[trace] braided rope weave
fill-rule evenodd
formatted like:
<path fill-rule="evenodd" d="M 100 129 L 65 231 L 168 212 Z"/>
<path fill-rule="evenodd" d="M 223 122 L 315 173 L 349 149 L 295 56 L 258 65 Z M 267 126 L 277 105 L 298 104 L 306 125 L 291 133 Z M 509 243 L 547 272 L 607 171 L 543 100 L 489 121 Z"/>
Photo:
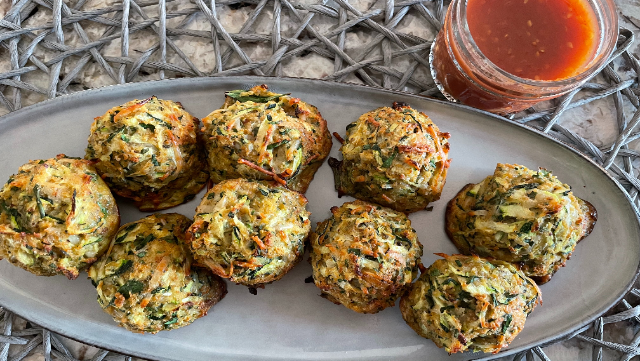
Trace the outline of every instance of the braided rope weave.
<path fill-rule="evenodd" d="M 315 2 L 284 0 L 0 0 L 0 115 L 49 98 L 98 86 L 171 77 L 227 76 L 244 74 L 311 77 L 353 82 L 433 96 L 440 96 L 429 74 L 427 59 L 431 42 L 441 26 L 446 8 L 442 0 L 319 0 Z M 634 43 L 634 31 L 621 28 L 617 48 L 608 66 L 591 82 L 553 102 L 511 117 L 564 141 L 596 161 L 621 183 L 637 211 L 640 207 L 640 180 L 637 176 L 640 154 L 629 145 L 640 138 L 640 108 L 638 80 L 640 61 L 630 49 Z M 77 360 L 58 336 L 36 325 L 26 323 L 7 310 L 0 309 L 0 361 L 36 359 Z M 627 344 L 605 341 L 607 327 L 640 327 L 640 308 L 640 287 L 634 289 L 606 316 L 575 332 L 570 338 L 593 345 L 593 360 L 602 360 L 606 351 L 626 361 L 640 354 L 640 332 L 633 335 Z M 561 122 L 566 111 L 604 100 L 613 104 L 610 120 L 619 135 L 608 144 L 598 146 Z M 550 360 L 539 346 L 514 356 L 514 360 Z M 91 361 L 132 359 L 106 350 L 97 350 Z M 633 19 L 623 16 L 636 32 L 640 29 Z M 321 65 L 307 66 L 307 58 Z"/>

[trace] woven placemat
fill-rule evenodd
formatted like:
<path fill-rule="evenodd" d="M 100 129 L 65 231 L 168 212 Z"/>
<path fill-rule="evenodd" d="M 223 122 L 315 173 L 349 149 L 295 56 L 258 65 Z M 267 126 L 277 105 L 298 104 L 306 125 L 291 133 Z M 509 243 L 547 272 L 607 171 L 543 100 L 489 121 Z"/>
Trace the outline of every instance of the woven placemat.
<path fill-rule="evenodd" d="M 281 0 L 0 0 L 0 115 L 60 95 L 107 85 L 176 77 L 228 76 L 245 74 L 306 77 L 351 82 L 441 97 L 428 71 L 428 53 L 431 43 L 442 23 L 447 4 L 441 0 L 304 0 L 297 2 Z M 628 145 L 640 138 L 640 109 L 638 81 L 640 62 L 632 50 L 635 34 L 640 28 L 638 19 L 621 12 L 621 20 L 629 29 L 621 28 L 616 51 L 602 73 L 589 83 L 559 99 L 509 117 L 565 141 L 603 167 L 621 183 L 636 210 L 640 204 L 638 172 L 640 153 Z M 602 360 L 605 349 L 625 361 L 640 354 L 640 333 L 633 334 L 640 326 L 640 289 L 635 288 L 606 315 L 568 337 L 593 344 L 593 360 Z M 76 360 L 58 336 L 34 324 L 26 323 L 7 310 L 0 309 L 0 361 L 39 359 Z M 604 101 L 604 108 L 612 109 L 606 121 L 617 130 L 617 137 L 599 147 L 563 123 L 571 109 L 587 106 Z M 609 342 L 606 331 L 613 328 L 631 329 L 628 344 Z M 514 360 L 549 360 L 540 346 L 514 356 Z M 95 361 L 130 358 L 100 349 L 91 359 Z M 13 328 L 20 321 L 24 327 Z"/>

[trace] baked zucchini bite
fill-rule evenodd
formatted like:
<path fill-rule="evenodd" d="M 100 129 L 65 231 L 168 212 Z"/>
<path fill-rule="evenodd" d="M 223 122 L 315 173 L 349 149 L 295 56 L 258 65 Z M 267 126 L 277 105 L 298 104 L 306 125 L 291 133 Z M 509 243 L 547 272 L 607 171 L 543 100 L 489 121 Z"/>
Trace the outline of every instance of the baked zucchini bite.
<path fill-rule="evenodd" d="M 589 234 L 594 227 L 597 217 L 595 209 L 591 204 L 573 195 L 570 186 L 562 183 L 548 171 L 541 168 L 535 172 L 520 165 L 498 164 L 493 175 L 479 183 L 466 185 L 448 204 L 445 218 L 447 235 L 462 253 L 494 258 L 517 264 L 526 274 L 540 284 L 547 282 L 556 271 L 566 263 L 578 242 Z"/>
<path fill-rule="evenodd" d="M 255 288 L 282 278 L 302 258 L 304 251 L 304 242 L 310 230 L 309 213 L 306 209 L 307 200 L 302 194 L 287 189 L 274 182 L 235 179 L 221 182 L 209 190 L 196 210 L 195 220 L 189 231 L 189 241 L 191 249 L 197 261 L 207 266 L 215 273 L 234 282 Z"/>
<path fill-rule="evenodd" d="M 442 133 L 429 117 L 403 103 L 394 102 L 392 108 L 382 107 L 364 114 L 356 121 L 348 125 L 346 137 L 340 149 L 343 157 L 342 162 L 330 157 L 329 163 L 333 170 L 336 189 L 340 195 L 347 194 L 359 199 L 374 202 L 404 212 L 414 212 L 425 208 L 429 203 L 439 199 L 445 182 L 450 160 L 447 159 L 449 148 L 449 133 Z"/>
<path fill-rule="evenodd" d="M 186 112 L 180 103 L 159 99 L 154 96 L 144 100 L 134 100 L 111 109 L 101 117 L 97 117 L 92 125 L 85 158 L 94 161 L 97 170 L 110 187 L 112 191 L 123 197 L 132 199 L 138 208 L 143 211 L 161 210 L 181 204 L 190 200 L 204 187 L 208 179 L 205 156 L 198 132 L 199 120 Z"/>
<path fill-rule="evenodd" d="M 268 91 L 267 85 L 259 85 L 248 91 L 236 90 L 227 92 L 225 102 L 221 109 L 215 110 L 203 119 L 204 129 L 211 179 L 216 183 L 229 179 L 240 178 L 264 180 L 275 180 L 291 189 L 305 193 L 315 173 L 329 153 L 332 143 L 326 123 L 317 108 L 302 101 L 284 94 L 278 94 Z"/>
<path fill-rule="evenodd" d="M 397 299 L 418 275 L 418 268 L 423 250 L 416 233 L 406 215 L 388 208 L 357 200 L 331 209 L 332 217 L 318 224 L 315 231 L 311 235 L 311 260 L 314 282 L 322 291 L 324 297 L 337 304 L 341 304 L 359 313 L 375 313 L 394 305 Z"/>
<path fill-rule="evenodd" d="M 69 279 L 75 279 L 83 269 L 92 263 L 105 251 L 118 228 L 120 220 L 115 200 L 108 188 L 89 161 L 76 158 L 68 158 L 62 154 L 52 159 L 31 161 L 20 167 L 17 174 L 11 176 L 0 193 L 0 259 L 5 258 L 11 263 L 37 275 L 51 276 L 64 273 Z"/>
<path fill-rule="evenodd" d="M 541 299 L 540 291 L 534 282 L 511 264 L 503 261 L 483 259 L 475 256 L 437 254 L 445 258 L 436 261 L 426 270 L 401 299 L 400 308 L 403 317 L 409 326 L 422 337 L 429 338 L 438 346 L 450 353 L 462 352 L 466 350 L 495 353 L 510 343 L 523 328 L 527 317 Z"/>
<path fill-rule="evenodd" d="M 192 221 L 182 215 L 173 213 L 152 215 L 138 221 L 127 224 L 120 228 L 112 244 L 111 250 L 89 269 L 89 276 L 97 290 L 99 305 L 121 326 L 131 331 L 155 333 L 185 326 L 205 315 L 212 306 L 223 298 L 226 293 L 226 283 L 207 269 L 194 267 L 192 258 L 184 242 L 185 232 Z"/>

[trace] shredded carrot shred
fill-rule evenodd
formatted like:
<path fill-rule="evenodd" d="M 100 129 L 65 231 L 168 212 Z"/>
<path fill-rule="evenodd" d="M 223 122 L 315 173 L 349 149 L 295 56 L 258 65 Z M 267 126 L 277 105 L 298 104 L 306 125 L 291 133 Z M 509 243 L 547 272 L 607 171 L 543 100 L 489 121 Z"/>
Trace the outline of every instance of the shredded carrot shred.
<path fill-rule="evenodd" d="M 341 137 L 339 133 L 335 132 L 332 133 L 335 138 L 342 144 L 344 144 L 345 140 Z"/>
<path fill-rule="evenodd" d="M 421 168 L 418 164 L 418 163 L 409 158 L 405 158 L 404 161 L 407 164 L 418 170 L 422 169 Z"/>
<path fill-rule="evenodd" d="M 393 203 L 394 202 L 393 199 L 392 199 L 386 195 L 384 194 L 381 195 L 384 200 L 390 203 Z"/>
<path fill-rule="evenodd" d="M 365 272 L 363 272 L 366 276 L 379 280 L 384 280 L 384 279 L 381 275 L 374 272 L 363 271 Z"/>
<path fill-rule="evenodd" d="M 398 151 L 408 153 L 432 153 L 436 150 L 434 148 L 427 144 L 423 145 L 415 146 L 402 145 L 397 145 Z"/>
<path fill-rule="evenodd" d="M 272 124 L 267 130 L 265 135 L 258 160 L 259 163 L 261 163 L 266 155 L 268 154 L 267 149 L 268 146 L 271 139 L 271 136 L 275 128 Z"/>
<path fill-rule="evenodd" d="M 143 299 L 140 303 L 140 306 L 144 308 L 145 307 L 149 304 L 151 297 L 151 295 L 149 295 Z"/>
<path fill-rule="evenodd" d="M 252 263 L 235 260 L 233 263 L 241 267 L 254 269 L 260 267 L 260 265 L 258 264 L 254 264 Z"/>
<path fill-rule="evenodd" d="M 129 115 L 133 113 L 144 105 L 149 99 L 145 100 L 145 101 L 135 104 L 124 109 L 114 116 L 114 120 L 115 122 L 119 122 L 121 118 Z"/>
<path fill-rule="evenodd" d="M 226 125 L 226 129 L 228 132 L 232 129 L 234 124 L 235 124 L 237 120 L 234 118 L 232 118 Z"/>
<path fill-rule="evenodd" d="M 273 176 L 274 180 L 281 184 L 282 185 L 286 187 L 287 185 L 286 181 L 278 176 L 279 175 L 274 174 Z"/>
<path fill-rule="evenodd" d="M 261 172 L 267 175 L 272 177 L 273 179 L 284 186 L 286 186 L 286 181 L 285 181 L 276 174 L 273 172 L 267 170 L 259 166 L 254 163 L 242 158 L 240 158 L 239 160 L 238 158 L 238 163 L 243 164 L 251 168 Z"/>
<path fill-rule="evenodd" d="M 351 212 L 352 215 L 357 213 L 363 210 L 365 210 L 365 207 L 363 206 L 357 206 L 359 207 L 355 207 L 351 210 L 350 214 Z"/>
<path fill-rule="evenodd" d="M 227 275 L 224 269 L 219 265 L 207 259 L 206 259 L 202 262 L 208 267 L 217 275 L 224 278 L 229 278 L 232 274 L 233 270 L 233 266 L 231 266 L 231 272 Z"/>
<path fill-rule="evenodd" d="M 325 246 L 333 253 L 338 253 L 337 249 L 334 246 L 330 244 L 326 244 Z"/>
<path fill-rule="evenodd" d="M 257 244 L 259 248 L 263 250 L 267 248 L 260 238 L 256 236 L 252 236 L 252 240 Z"/>
<path fill-rule="evenodd" d="M 437 167 L 433 174 L 433 179 L 438 179 L 441 172 L 446 172 L 446 167 L 444 166 L 446 161 L 447 156 L 447 152 L 444 151 L 440 145 L 439 138 L 438 138 L 433 126 L 429 125 L 427 128 L 428 133 L 430 134 L 433 139 L 436 146 L 436 152 L 440 154 L 441 163 L 442 167 Z M 431 186 L 432 191 L 437 192 L 438 182 L 433 182 Z"/>
<path fill-rule="evenodd" d="M 293 170 L 289 168 L 286 168 L 280 175 L 284 178 L 288 178 L 293 174 Z"/>
<path fill-rule="evenodd" d="M 433 126 L 429 125 L 427 128 L 428 133 L 431 135 L 437 148 L 436 151 L 441 154 L 441 159 L 446 159 L 446 152 L 438 145 L 440 144 L 439 139 L 435 131 Z"/>

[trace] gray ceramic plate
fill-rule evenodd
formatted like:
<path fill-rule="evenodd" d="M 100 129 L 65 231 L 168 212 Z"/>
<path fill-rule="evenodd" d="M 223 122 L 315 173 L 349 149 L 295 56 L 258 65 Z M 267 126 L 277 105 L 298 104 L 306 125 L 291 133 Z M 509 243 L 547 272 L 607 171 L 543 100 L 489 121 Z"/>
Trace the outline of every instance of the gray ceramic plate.
<path fill-rule="evenodd" d="M 635 277 L 639 262 L 640 234 L 637 217 L 618 185 L 600 168 L 571 149 L 543 135 L 502 119 L 461 106 L 379 89 L 312 80 L 243 77 L 186 79 L 133 84 L 88 91 L 59 98 L 7 115 L 0 120 L 0 183 L 30 159 L 51 158 L 59 153 L 83 157 L 91 121 L 110 108 L 135 98 L 143 99 L 152 95 L 181 102 L 195 116 L 202 118 L 222 104 L 224 91 L 265 83 L 274 91 L 290 93 L 318 107 L 328 122 L 330 130 L 344 135 L 346 125 L 365 112 L 396 101 L 403 101 L 428 114 L 441 129 L 451 133 L 451 166 L 442 199 L 434 204 L 434 210 L 418 212 L 410 217 L 424 247 L 423 261 L 427 266 L 437 259 L 436 252 L 455 253 L 456 249 L 446 237 L 443 226 L 445 205 L 464 184 L 479 181 L 493 172 L 497 162 L 517 163 L 533 168 L 541 166 L 551 170 L 563 181 L 573 186 L 576 195 L 593 203 L 598 210 L 599 219 L 593 233 L 580 244 L 566 267 L 560 270 L 551 282 L 541 287 L 544 301 L 530 316 L 523 331 L 501 355 L 517 352 L 570 334 L 602 314 L 625 294 Z M 409 360 L 462 360 L 492 356 L 472 353 L 450 356 L 430 341 L 417 336 L 404 322 L 397 306 L 373 315 L 361 315 L 319 297 L 319 289 L 303 280 L 312 273 L 309 264 L 303 262 L 278 282 L 252 296 L 245 287 L 229 285 L 229 294 L 204 317 L 188 327 L 155 335 L 134 334 L 116 326 L 109 316 L 100 309 L 92 283 L 83 276 L 74 282 L 62 277 L 38 277 L 0 261 L 0 304 L 28 319 L 61 334 L 98 346 L 146 358 L 168 360 L 245 360 L 249 359 L 324 360 L 404 359 Z M 326 163 L 318 172 L 307 194 L 313 224 L 328 217 L 330 208 L 351 199 L 337 197 L 330 169 Z M 121 202 L 122 223 L 144 217 L 129 204 Z M 196 200 L 171 210 L 192 217 L 201 195 Z M 339 145 L 335 141 L 331 155 L 338 156 Z"/>

